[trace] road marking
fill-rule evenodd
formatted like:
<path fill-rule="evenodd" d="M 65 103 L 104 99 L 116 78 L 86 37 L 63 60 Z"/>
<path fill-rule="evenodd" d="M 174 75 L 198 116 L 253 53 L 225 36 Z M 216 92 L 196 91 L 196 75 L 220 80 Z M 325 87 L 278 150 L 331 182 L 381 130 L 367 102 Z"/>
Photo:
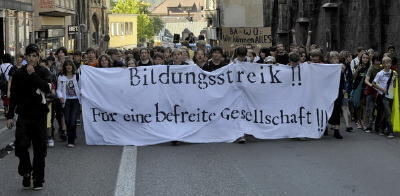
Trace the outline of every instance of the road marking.
<path fill-rule="evenodd" d="M 137 154 L 137 147 L 135 146 L 124 146 L 119 167 L 116 186 L 114 194 L 114 196 L 134 196 L 135 194 L 135 180 L 136 176 Z"/>
<path fill-rule="evenodd" d="M 6 127 L 4 127 L 0 129 L 0 135 L 9 128 Z"/>

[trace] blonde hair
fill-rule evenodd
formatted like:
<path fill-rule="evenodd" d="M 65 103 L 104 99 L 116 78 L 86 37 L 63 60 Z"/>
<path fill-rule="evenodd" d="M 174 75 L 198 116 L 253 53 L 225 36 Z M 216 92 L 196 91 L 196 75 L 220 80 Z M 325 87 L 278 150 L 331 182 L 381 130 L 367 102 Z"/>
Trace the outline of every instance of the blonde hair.
<path fill-rule="evenodd" d="M 172 51 L 172 55 L 174 55 L 178 53 L 180 53 L 182 56 L 182 50 L 180 49 L 175 49 Z"/>
<path fill-rule="evenodd" d="M 327 56 L 327 59 L 330 63 L 333 57 L 338 57 L 340 60 L 340 56 L 338 52 L 336 51 L 330 51 Z"/>
<path fill-rule="evenodd" d="M 384 58 L 383 56 L 382 62 L 383 64 L 387 63 L 391 63 L 392 61 L 393 60 L 389 57 L 385 56 Z"/>

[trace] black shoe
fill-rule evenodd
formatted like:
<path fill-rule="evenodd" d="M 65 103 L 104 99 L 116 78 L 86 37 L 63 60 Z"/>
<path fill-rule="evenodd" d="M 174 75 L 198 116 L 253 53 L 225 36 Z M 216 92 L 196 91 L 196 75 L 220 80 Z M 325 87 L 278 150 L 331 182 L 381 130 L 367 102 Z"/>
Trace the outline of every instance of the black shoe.
<path fill-rule="evenodd" d="M 29 174 L 27 174 L 23 176 L 23 182 L 22 180 L 23 188 L 26 189 L 30 189 L 31 187 L 31 175 Z"/>
<path fill-rule="evenodd" d="M 248 142 L 247 141 L 245 137 L 243 136 L 241 137 L 236 141 L 240 144 L 244 144 Z"/>
<path fill-rule="evenodd" d="M 67 139 L 66 131 L 62 130 L 60 130 L 59 135 L 60 133 L 60 138 L 64 143 Z"/>
<path fill-rule="evenodd" d="M 172 141 L 171 144 L 173 146 L 178 146 L 180 142 L 178 141 Z"/>
<path fill-rule="evenodd" d="M 328 128 L 326 128 L 323 135 L 326 136 L 330 135 L 328 133 Z"/>
<path fill-rule="evenodd" d="M 38 190 L 42 190 L 43 188 L 43 183 L 41 182 L 35 182 L 34 180 L 33 186 L 33 190 L 38 191 Z"/>
<path fill-rule="evenodd" d="M 352 132 L 353 128 L 351 127 L 347 127 L 346 130 L 346 132 Z"/>
<path fill-rule="evenodd" d="M 340 133 L 338 129 L 335 129 L 334 132 L 334 137 L 337 139 L 343 139 L 343 137 Z"/>

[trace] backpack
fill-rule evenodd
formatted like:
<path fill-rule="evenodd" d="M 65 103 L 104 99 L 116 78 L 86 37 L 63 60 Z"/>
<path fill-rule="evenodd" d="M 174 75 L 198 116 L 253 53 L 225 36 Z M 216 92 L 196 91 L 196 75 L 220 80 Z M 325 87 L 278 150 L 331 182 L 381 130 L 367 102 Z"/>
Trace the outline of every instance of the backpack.
<path fill-rule="evenodd" d="M 7 93 L 8 87 L 8 82 L 6 78 L 6 74 L 7 72 L 10 68 L 11 67 L 13 66 L 11 65 L 9 65 L 6 69 L 4 73 L 3 71 L 0 67 L 1 74 L 0 75 L 0 89 L 3 94 L 6 93 Z"/>

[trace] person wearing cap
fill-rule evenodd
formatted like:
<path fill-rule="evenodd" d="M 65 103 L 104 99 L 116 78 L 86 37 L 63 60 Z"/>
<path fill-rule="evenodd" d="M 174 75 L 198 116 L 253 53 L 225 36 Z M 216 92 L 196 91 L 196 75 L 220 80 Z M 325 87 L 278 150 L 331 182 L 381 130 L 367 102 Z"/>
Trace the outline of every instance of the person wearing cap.
<path fill-rule="evenodd" d="M 45 158 L 47 154 L 47 140 L 46 121 L 48 110 L 46 102 L 45 94 L 50 93 L 49 80 L 50 73 L 45 67 L 39 66 L 39 47 L 33 43 L 27 46 L 25 54 L 27 58 L 28 64 L 15 72 L 11 83 L 10 96 L 10 107 L 7 116 L 7 127 L 10 129 L 14 127 L 14 114 L 17 113 L 18 117 L 16 125 L 15 138 L 15 154 L 19 159 L 18 172 L 23 178 L 22 184 L 25 189 L 31 188 L 31 181 L 33 178 L 33 190 L 40 190 L 43 188 L 45 168 Z M 33 164 L 30 159 L 29 147 L 33 145 Z"/>

